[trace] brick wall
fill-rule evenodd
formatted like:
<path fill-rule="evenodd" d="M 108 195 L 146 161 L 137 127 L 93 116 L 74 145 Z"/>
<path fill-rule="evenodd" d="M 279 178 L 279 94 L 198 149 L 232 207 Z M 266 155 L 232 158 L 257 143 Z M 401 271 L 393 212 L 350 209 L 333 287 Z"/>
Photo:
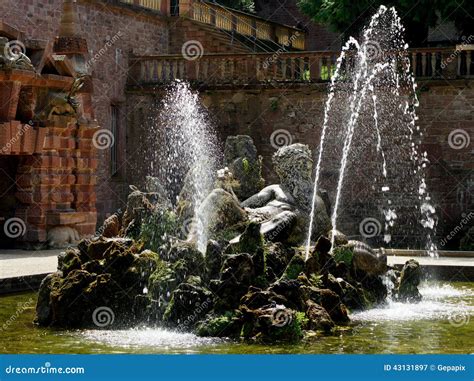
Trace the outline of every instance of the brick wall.
<path fill-rule="evenodd" d="M 127 78 L 128 55 L 132 52 L 136 54 L 155 54 L 168 52 L 168 20 L 150 11 L 133 9 L 126 5 L 116 4 L 112 1 L 78 0 L 78 8 L 81 35 L 87 40 L 90 56 L 89 65 L 92 71 L 94 88 L 93 105 L 98 123 L 102 128 L 111 129 L 110 108 L 112 104 L 120 108 L 119 134 L 116 140 L 119 147 L 119 170 L 117 176 L 111 177 L 109 150 L 99 151 L 99 165 L 97 169 L 98 182 L 97 187 L 97 204 L 99 224 L 107 214 L 123 206 L 127 193 L 125 164 L 127 160 L 125 149 L 125 86 Z M 61 16 L 62 0 L 34 0 L 30 1 L 2 0 L 0 4 L 0 21 L 10 25 L 24 33 L 24 38 L 52 41 L 57 34 Z"/>
<path fill-rule="evenodd" d="M 438 82 L 421 83 L 419 115 L 421 127 L 427 130 L 421 150 L 426 150 L 431 163 L 427 177 L 427 182 L 438 211 L 439 223 L 439 238 L 443 237 L 461 221 L 463 213 L 474 211 L 473 189 L 474 185 L 473 143 L 474 139 L 474 111 L 472 81 L 467 83 L 462 81 Z M 272 133 L 280 129 L 288 131 L 287 141 L 309 144 L 315 156 L 322 125 L 324 104 L 326 97 L 326 85 L 315 84 L 301 86 L 278 88 L 272 86 L 241 89 L 201 89 L 201 98 L 217 128 L 221 142 L 229 135 L 246 134 L 252 136 L 259 152 L 264 158 L 264 174 L 270 184 L 276 180 L 271 164 L 271 157 L 275 150 L 271 140 Z M 341 230 L 355 236 L 359 235 L 359 224 L 364 218 L 376 216 L 383 223 L 383 218 L 370 198 L 371 192 L 361 192 L 365 186 L 368 190 L 373 185 L 368 178 L 359 178 L 356 171 L 346 185 L 346 201 L 342 207 Z M 158 114 L 155 102 L 159 101 L 160 96 L 156 91 L 152 97 L 144 93 L 131 95 L 129 104 L 140 102 L 146 106 L 139 112 L 130 115 L 130 129 L 134 136 L 142 136 L 140 128 L 147 128 L 149 118 Z M 399 242 L 406 246 L 411 245 L 418 237 L 414 234 L 423 234 L 418 229 L 419 224 L 400 216 L 399 221 L 404 230 L 397 231 Z M 457 151 L 448 144 L 448 135 L 455 129 L 462 129 L 470 135 L 471 145 Z M 334 201 L 338 161 L 332 170 L 324 173 L 323 183 Z M 139 184 L 144 174 L 140 172 L 140 160 L 134 160 L 132 183 Z M 366 170 L 371 163 L 369 157 L 363 156 L 354 165 Z M 407 204 L 409 199 L 402 194 L 399 200 L 400 204 Z M 154 150 L 159 149 L 160 136 L 156 136 Z M 414 193 L 412 202 L 417 206 L 417 195 Z M 454 239 L 447 247 L 457 245 Z M 419 218 L 416 210 L 413 218 Z M 404 177 L 401 173 L 400 183 Z"/>

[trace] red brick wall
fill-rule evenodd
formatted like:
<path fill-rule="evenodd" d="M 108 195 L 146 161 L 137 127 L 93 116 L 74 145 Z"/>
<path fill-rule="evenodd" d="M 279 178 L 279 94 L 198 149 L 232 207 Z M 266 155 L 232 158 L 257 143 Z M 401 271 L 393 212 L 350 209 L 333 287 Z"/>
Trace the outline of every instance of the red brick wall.
<path fill-rule="evenodd" d="M 126 123 L 124 110 L 125 94 L 125 85 L 127 78 L 128 55 L 132 52 L 136 54 L 155 54 L 168 52 L 168 20 L 148 11 L 138 12 L 125 5 L 113 6 L 97 0 L 78 0 L 78 9 L 81 35 L 87 40 L 90 57 L 97 55 L 95 59 L 89 61 L 92 71 L 94 85 L 93 104 L 95 115 L 101 128 L 110 129 L 110 107 L 113 103 L 121 108 L 118 139 L 119 151 L 119 174 L 112 178 L 110 171 L 109 154 L 108 150 L 100 151 L 99 156 L 97 195 L 97 206 L 100 224 L 106 214 L 111 213 L 123 206 L 129 189 L 125 182 L 126 173 L 125 166 L 127 158 L 125 150 Z M 28 1 L 2 0 L 0 4 L 0 22 L 6 23 L 25 33 L 25 39 L 36 39 L 50 41 L 57 35 L 62 7 L 62 0 L 32 0 Z M 106 46 L 107 40 L 113 42 L 110 47 Z"/>

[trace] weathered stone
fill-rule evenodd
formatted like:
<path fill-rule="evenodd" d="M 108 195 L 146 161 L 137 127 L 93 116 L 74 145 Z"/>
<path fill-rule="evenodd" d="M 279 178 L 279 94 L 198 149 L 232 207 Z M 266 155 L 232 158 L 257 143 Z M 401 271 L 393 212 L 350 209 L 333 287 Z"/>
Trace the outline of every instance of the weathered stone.
<path fill-rule="evenodd" d="M 376 276 L 384 274 L 387 270 L 386 257 L 378 257 L 377 255 L 370 246 L 362 242 L 356 241 L 349 241 L 347 248 L 352 247 L 353 251 L 352 265 L 355 271 L 362 271 L 370 275 Z"/>
<path fill-rule="evenodd" d="M 213 303 L 212 293 L 204 288 L 195 284 L 185 283 L 181 283 L 176 290 L 174 290 L 170 301 L 163 316 L 163 320 L 166 324 L 175 326 L 184 331 L 194 328 L 198 321 L 212 309 Z"/>
<path fill-rule="evenodd" d="M 58 249 L 69 247 L 68 246 L 76 244 L 80 239 L 79 232 L 78 234 L 77 230 L 68 226 L 58 226 L 52 228 L 48 230 L 48 247 Z"/>
<path fill-rule="evenodd" d="M 102 233 L 101 235 L 104 237 L 109 238 L 115 237 L 119 235 L 120 229 L 121 228 L 119 219 L 118 215 L 114 214 L 113 215 L 109 217 L 105 220 L 101 229 Z"/>
<path fill-rule="evenodd" d="M 412 259 L 406 262 L 402 270 L 400 278 L 400 282 L 397 294 L 397 299 L 406 302 L 418 302 L 422 299 L 422 295 L 420 293 L 418 289 L 418 285 L 420 284 L 422 275 L 421 268 L 418 262 Z"/>
<path fill-rule="evenodd" d="M 308 299 L 307 304 L 306 316 L 308 320 L 305 329 L 314 330 L 322 330 L 326 332 L 330 331 L 335 325 L 333 321 L 327 311 L 323 307 L 312 301 Z"/>
<path fill-rule="evenodd" d="M 238 201 L 229 193 L 222 189 L 214 189 L 205 199 L 202 203 L 198 212 L 198 218 L 202 221 L 208 221 L 207 227 L 210 237 L 216 239 L 225 238 L 229 239 L 233 237 L 227 237 L 226 231 L 228 230 L 232 231 L 232 228 L 247 221 L 247 216 L 245 211 L 240 206 Z"/>
<path fill-rule="evenodd" d="M 321 304 L 328 313 L 333 321 L 338 324 L 345 324 L 349 322 L 349 319 L 346 307 L 341 301 L 339 296 L 334 292 L 328 289 L 322 289 L 321 292 Z"/>
<path fill-rule="evenodd" d="M 246 199 L 261 190 L 264 185 L 264 180 L 261 173 L 262 167 L 262 160 L 257 154 L 256 148 L 251 137 L 246 135 L 240 135 L 227 137 L 224 152 L 224 162 L 231 172 L 237 183 L 232 188 L 239 199 Z"/>
<path fill-rule="evenodd" d="M 56 272 L 46 276 L 41 283 L 38 294 L 36 309 L 35 323 L 41 326 L 47 326 L 51 323 L 52 319 L 51 299 L 50 298 L 51 290 L 54 288 L 59 288 L 63 274 L 60 272 Z"/>

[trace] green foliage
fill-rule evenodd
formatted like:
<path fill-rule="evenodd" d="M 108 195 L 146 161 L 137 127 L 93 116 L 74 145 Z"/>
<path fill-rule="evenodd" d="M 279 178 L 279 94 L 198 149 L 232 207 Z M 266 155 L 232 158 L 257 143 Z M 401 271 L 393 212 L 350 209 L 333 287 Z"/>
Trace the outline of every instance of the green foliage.
<path fill-rule="evenodd" d="M 205 337 L 220 337 L 229 330 L 233 323 L 234 315 L 231 311 L 226 311 L 224 314 L 210 319 L 203 322 L 197 327 L 197 335 Z M 237 336 L 239 332 L 237 330 L 236 334 Z"/>
<path fill-rule="evenodd" d="M 406 39 L 412 44 L 419 46 L 425 44 L 429 27 L 435 26 L 438 21 L 454 21 L 462 35 L 469 36 L 473 31 L 474 2 L 466 0 L 422 0 L 415 2 L 411 0 L 361 0 L 356 2 L 348 0 L 298 0 L 298 5 L 303 12 L 317 22 L 329 25 L 335 31 L 344 33 L 347 37 L 351 35 L 358 35 L 361 30 L 375 11 L 380 5 L 395 6 L 398 13 L 407 31 Z"/>
<path fill-rule="evenodd" d="M 250 164 L 247 158 L 243 158 L 242 163 L 243 169 L 246 174 L 248 174 L 250 172 L 251 168 L 250 169 Z"/>
<path fill-rule="evenodd" d="M 336 67 L 335 65 L 331 65 L 330 72 L 330 74 L 328 68 L 329 67 L 325 66 L 321 67 L 321 80 L 330 80 L 332 75 L 335 73 Z"/>
<path fill-rule="evenodd" d="M 298 255 L 294 255 L 288 264 L 283 275 L 284 280 L 285 279 L 297 279 L 300 273 L 304 271 L 305 267 L 305 263 L 304 258 L 300 255 L 296 254 Z"/>
<path fill-rule="evenodd" d="M 272 111 L 276 111 L 278 108 L 278 101 L 275 97 L 275 99 L 272 99 L 270 104 L 270 108 Z"/>
<path fill-rule="evenodd" d="M 353 249 L 348 247 L 340 246 L 341 247 L 336 247 L 333 252 L 334 260 L 337 262 L 343 262 L 348 266 L 350 267 L 352 263 L 353 255 Z"/>
<path fill-rule="evenodd" d="M 224 6 L 239 10 L 246 12 L 253 13 L 255 12 L 255 5 L 253 0 L 219 0 L 216 2 Z"/>
<path fill-rule="evenodd" d="M 179 228 L 177 219 L 175 214 L 167 210 L 159 210 L 145 217 L 142 222 L 139 239 L 143 242 L 145 248 L 159 253 L 160 246 L 167 243 L 169 235 L 175 235 Z"/>
<path fill-rule="evenodd" d="M 311 283 L 312 284 L 316 287 L 321 287 L 322 285 L 322 275 L 312 274 L 311 275 L 309 279 Z"/>

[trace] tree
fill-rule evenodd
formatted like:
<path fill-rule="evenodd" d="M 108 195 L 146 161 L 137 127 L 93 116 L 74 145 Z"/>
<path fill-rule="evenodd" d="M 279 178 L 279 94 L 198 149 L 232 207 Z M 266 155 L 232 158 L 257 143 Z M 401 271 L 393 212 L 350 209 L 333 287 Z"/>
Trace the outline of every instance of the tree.
<path fill-rule="evenodd" d="M 255 5 L 253 0 L 218 0 L 214 2 L 216 2 L 222 5 L 235 9 L 247 12 L 252 13 L 255 11 Z"/>
<path fill-rule="evenodd" d="M 468 36 L 472 34 L 474 21 L 472 17 L 474 13 L 474 2 L 470 0 L 422 0 L 418 1 L 408 0 L 372 0 L 298 0 L 298 5 L 303 12 L 317 22 L 329 25 L 332 29 L 343 34 L 346 38 L 350 35 L 357 35 L 368 20 L 376 11 L 380 5 L 395 6 L 400 17 L 406 29 L 406 39 L 412 45 L 417 46 L 426 45 L 429 27 L 435 26 L 437 22 L 454 21 L 462 35 Z"/>

